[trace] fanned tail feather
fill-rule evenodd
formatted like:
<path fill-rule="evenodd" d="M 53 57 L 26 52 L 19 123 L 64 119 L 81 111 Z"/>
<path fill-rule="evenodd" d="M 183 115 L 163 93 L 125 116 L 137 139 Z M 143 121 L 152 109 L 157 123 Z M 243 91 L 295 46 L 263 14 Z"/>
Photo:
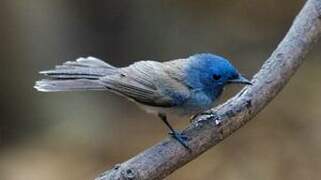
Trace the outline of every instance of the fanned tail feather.
<path fill-rule="evenodd" d="M 70 91 L 77 91 L 93 90 L 104 90 L 105 88 L 101 83 L 100 85 L 99 80 L 78 79 L 70 80 L 53 80 L 43 79 L 45 80 L 38 81 L 36 82 L 35 87 L 38 91 L 45 92 L 51 92 Z"/>
<path fill-rule="evenodd" d="M 87 58 L 80 58 L 75 61 L 68 61 L 61 65 L 56 66 L 53 70 L 42 71 L 39 73 L 49 77 L 49 79 L 44 79 L 36 82 L 35 87 L 38 91 L 47 92 L 67 91 L 86 90 L 102 90 L 106 87 L 98 80 L 102 77 L 110 75 L 117 73 L 117 68 L 108 64 L 103 61 L 93 57 L 89 57 Z"/>

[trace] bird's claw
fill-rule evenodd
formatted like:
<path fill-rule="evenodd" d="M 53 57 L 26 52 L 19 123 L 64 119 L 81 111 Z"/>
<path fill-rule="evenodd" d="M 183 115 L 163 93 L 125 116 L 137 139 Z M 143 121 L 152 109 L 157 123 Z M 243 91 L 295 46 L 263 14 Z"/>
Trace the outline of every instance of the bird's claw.
<path fill-rule="evenodd" d="M 209 111 L 200 112 L 191 116 L 189 120 L 191 124 L 194 120 L 196 120 L 196 118 L 202 115 L 208 115 L 212 114 L 212 111 L 211 110 L 207 110 Z"/>
<path fill-rule="evenodd" d="M 190 140 L 188 139 L 190 138 L 182 133 L 175 131 L 171 132 L 168 133 L 168 134 L 178 141 L 181 145 L 182 145 L 187 149 L 190 151 L 191 151 L 191 150 L 187 144 L 186 141 Z"/>

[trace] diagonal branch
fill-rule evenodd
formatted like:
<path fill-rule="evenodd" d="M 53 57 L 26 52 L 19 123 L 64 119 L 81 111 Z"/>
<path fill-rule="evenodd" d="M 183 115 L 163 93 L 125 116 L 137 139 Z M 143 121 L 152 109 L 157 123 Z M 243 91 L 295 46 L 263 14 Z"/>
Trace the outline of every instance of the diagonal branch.
<path fill-rule="evenodd" d="M 168 138 L 141 153 L 127 161 L 115 166 L 113 169 L 107 171 L 95 180 L 143 180 L 162 179 L 192 160 L 233 133 L 245 124 L 264 108 L 278 93 L 284 87 L 303 61 L 303 59 L 308 52 L 317 41 L 321 34 L 321 0 L 308 0 L 303 8 L 295 20 L 292 26 L 287 34 L 270 57 L 264 64 L 258 73 L 254 76 L 252 81 L 255 85 L 245 88 L 235 96 L 225 103 L 195 118 L 193 122 L 184 132 L 191 139 L 187 142 L 192 151 L 188 151 L 175 140 Z"/>

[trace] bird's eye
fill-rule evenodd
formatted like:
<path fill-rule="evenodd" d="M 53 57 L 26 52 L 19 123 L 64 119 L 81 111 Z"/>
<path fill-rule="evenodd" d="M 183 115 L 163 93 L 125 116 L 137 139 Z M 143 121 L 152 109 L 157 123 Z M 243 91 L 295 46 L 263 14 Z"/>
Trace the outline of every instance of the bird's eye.
<path fill-rule="evenodd" d="M 219 80 L 221 77 L 221 75 L 215 74 L 212 76 L 214 80 Z"/>

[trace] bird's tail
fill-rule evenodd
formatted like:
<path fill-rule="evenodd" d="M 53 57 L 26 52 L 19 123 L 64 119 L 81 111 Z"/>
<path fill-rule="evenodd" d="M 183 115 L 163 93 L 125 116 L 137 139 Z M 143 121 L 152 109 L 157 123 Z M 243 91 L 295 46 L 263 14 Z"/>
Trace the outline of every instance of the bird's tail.
<path fill-rule="evenodd" d="M 111 75 L 117 73 L 117 68 L 108 64 L 103 61 L 93 57 L 86 58 L 80 58 L 75 61 L 70 61 L 66 62 L 62 65 L 57 65 L 54 70 L 43 71 L 39 73 L 49 77 L 48 79 L 44 79 L 36 82 L 35 87 L 38 91 L 47 92 L 67 91 L 96 90 L 104 90 L 105 86 L 101 82 L 99 79 L 104 76 Z"/>

